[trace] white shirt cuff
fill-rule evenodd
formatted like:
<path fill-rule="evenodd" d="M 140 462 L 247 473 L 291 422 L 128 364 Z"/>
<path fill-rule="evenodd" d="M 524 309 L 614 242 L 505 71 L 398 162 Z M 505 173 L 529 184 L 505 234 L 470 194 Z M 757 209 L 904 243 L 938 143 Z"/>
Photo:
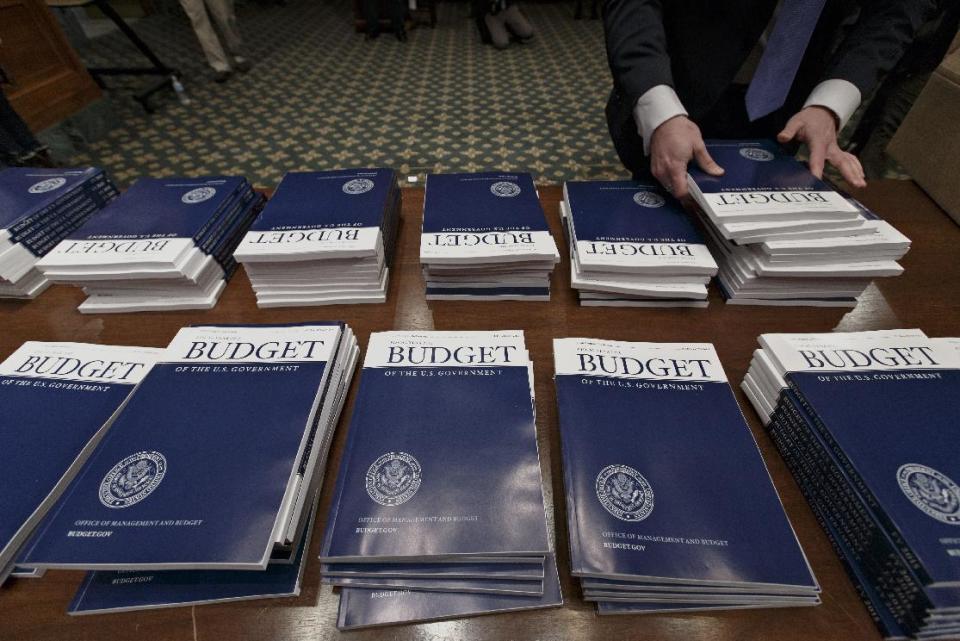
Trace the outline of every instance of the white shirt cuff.
<path fill-rule="evenodd" d="M 643 141 L 644 154 L 649 156 L 650 143 L 653 133 L 662 123 L 674 117 L 688 114 L 673 88 L 667 85 L 657 85 L 648 90 L 638 99 L 633 111 L 633 115 L 639 134 Z"/>
<path fill-rule="evenodd" d="M 861 93 L 855 85 L 848 81 L 840 79 L 828 79 L 818 84 L 813 90 L 804 104 L 804 108 L 811 106 L 819 106 L 827 108 L 835 114 L 839 122 L 838 130 L 844 126 L 861 103 Z"/>

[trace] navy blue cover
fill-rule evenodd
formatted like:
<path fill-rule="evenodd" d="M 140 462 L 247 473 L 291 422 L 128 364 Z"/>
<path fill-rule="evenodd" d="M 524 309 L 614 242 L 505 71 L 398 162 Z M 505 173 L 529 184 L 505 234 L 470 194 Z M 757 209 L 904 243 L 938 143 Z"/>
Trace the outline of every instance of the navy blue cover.
<path fill-rule="evenodd" d="M 342 588 L 337 627 L 342 630 L 347 629 L 441 620 L 522 610 L 561 607 L 563 602 L 554 554 L 548 554 L 545 560 L 544 593 L 540 596 L 520 596 L 496 594 L 474 594 L 443 592 L 422 592 L 398 590 L 372 590 L 356 588 Z"/>
<path fill-rule="evenodd" d="M 765 608 L 769 606 L 761 605 L 721 604 L 717 605 L 695 604 L 687 604 L 682 602 L 672 603 L 641 603 L 598 601 L 596 605 L 597 613 L 601 615 L 617 615 L 652 614 L 676 612 L 680 613 L 689 612 L 742 609 L 747 608 Z"/>
<path fill-rule="evenodd" d="M 203 232 L 206 226 L 221 213 L 225 203 L 231 202 L 234 195 L 246 182 L 243 177 L 218 176 L 192 178 L 178 177 L 160 179 L 140 178 L 119 198 L 93 216 L 79 229 L 68 236 L 69 240 L 90 240 L 100 238 L 194 238 Z M 216 193 L 209 199 L 186 205 L 181 199 L 186 193 L 203 188 L 212 188 Z"/>
<path fill-rule="evenodd" d="M 386 589 L 409 589 L 418 591 L 472 593 L 541 595 L 543 591 L 543 579 L 519 580 L 510 578 L 494 577 L 473 578 L 447 577 L 436 578 L 432 577 L 408 577 L 404 578 L 386 577 L 324 577 L 323 582 L 335 586 Z"/>
<path fill-rule="evenodd" d="M 281 181 L 267 205 L 251 227 L 251 231 L 267 231 L 287 229 L 302 229 L 352 227 L 380 227 L 388 210 L 387 201 L 395 189 L 396 179 L 393 169 L 377 168 L 360 168 L 314 172 L 288 172 Z M 373 185 L 368 191 L 357 193 L 345 189 L 345 184 L 358 180 L 372 181 Z"/>
<path fill-rule="evenodd" d="M 550 288 L 548 287 L 471 287 L 431 287 L 429 286 L 425 289 L 427 294 L 433 296 L 470 296 L 479 298 L 505 296 L 526 296 L 541 297 L 550 295 Z"/>
<path fill-rule="evenodd" d="M 86 180 L 61 194 L 59 198 L 43 206 L 24 217 L 19 218 L 8 230 L 12 237 L 23 240 L 36 240 L 58 235 L 78 218 L 82 217 L 85 209 L 92 205 L 101 207 L 119 194 L 118 190 L 102 170 L 92 168 L 83 173 L 90 173 Z"/>
<path fill-rule="evenodd" d="M 831 496 L 837 494 L 837 499 L 842 501 L 841 493 L 835 490 L 835 482 L 820 469 L 813 467 L 810 460 L 815 454 L 803 450 L 796 441 L 801 432 L 808 432 L 811 437 L 816 438 L 815 432 L 809 428 L 794 426 L 788 419 L 787 408 L 803 413 L 794 392 L 786 390 L 781 396 L 778 406 L 768 426 L 772 438 L 798 482 L 818 521 L 827 534 L 845 569 L 876 624 L 885 638 L 907 636 L 901 623 L 888 606 L 889 593 L 883 594 L 874 587 L 860 564 L 860 555 L 856 554 L 846 540 L 852 535 L 862 540 L 861 528 L 846 524 L 845 531 L 841 532 L 831 523 L 831 515 L 827 507 L 821 504 L 817 486 L 825 487 Z M 812 481 L 811 474 L 818 479 L 816 486 Z"/>
<path fill-rule="evenodd" d="M 547 231 L 548 227 L 531 175 L 524 173 L 517 174 L 493 172 L 489 173 L 429 174 L 426 181 L 422 233 L 513 231 Z M 518 195 L 503 197 L 494 195 L 490 187 L 499 183 L 509 183 L 519 188 Z"/>
<path fill-rule="evenodd" d="M 8 168 L 0 171 L 0 229 L 8 229 L 18 221 L 38 212 L 42 209 L 57 202 L 72 190 L 102 173 L 100 169 L 91 167 L 83 169 Z M 48 190 L 42 187 L 31 192 L 31 188 L 47 180 L 50 186 L 61 185 Z"/>
<path fill-rule="evenodd" d="M 0 551 L 4 548 L 60 480 L 85 446 L 116 410 L 131 391 L 132 385 L 106 381 L 92 386 L 86 383 L 74 386 L 68 381 L 51 380 L 40 386 L 47 379 L 33 379 L 14 376 L 0 376 L 0 406 L 4 407 L 0 420 L 0 487 L 8 489 L 0 492 Z"/>
<path fill-rule="evenodd" d="M 726 172 L 721 176 L 712 176 L 703 171 L 694 163 L 689 164 L 688 173 L 703 193 L 789 190 L 818 191 L 834 191 L 827 183 L 815 177 L 805 165 L 783 150 L 774 140 L 707 140 L 706 145 L 710 154 Z M 767 161 L 753 161 L 740 154 L 743 149 L 754 149 L 771 154 L 775 157 Z"/>
<path fill-rule="evenodd" d="M 542 563 L 485 563 L 426 563 L 422 564 L 408 563 L 387 564 L 349 563 L 330 563 L 321 565 L 321 573 L 325 576 L 375 576 L 399 578 L 433 577 L 542 579 L 544 575 L 544 567 Z"/>
<path fill-rule="evenodd" d="M 564 184 L 577 241 L 616 242 L 671 242 L 703 244 L 704 240 L 690 217 L 679 202 L 658 185 L 634 181 L 577 181 Z M 659 207 L 640 207 L 633 198 L 640 192 L 648 192 L 663 199 L 664 205 Z"/>
<path fill-rule="evenodd" d="M 23 564 L 128 569 L 170 566 L 186 569 L 218 569 L 222 567 L 264 567 L 272 542 L 271 532 L 304 434 L 326 364 L 322 362 L 297 362 L 298 371 L 194 371 L 180 363 L 158 363 L 145 379 L 81 473 L 26 548 Z M 132 454 L 144 451 L 159 452 L 167 459 L 167 474 L 148 498 L 121 510 L 105 507 L 98 495 L 101 482 L 114 466 Z M 66 536 L 75 529 L 113 532 L 106 538 Z M 175 521 L 182 525 L 114 526 L 116 522 Z M 78 529 L 76 521 L 106 522 Z"/>
<path fill-rule="evenodd" d="M 526 366 L 445 367 L 439 368 L 400 367 L 364 368 L 320 558 L 326 561 L 357 557 L 367 559 L 405 557 L 417 558 L 472 554 L 544 554 L 548 549 L 536 435 Z M 366 492 L 367 469 L 384 454 L 396 452 L 411 454 L 421 465 L 422 481 L 416 493 L 404 504 L 387 506 L 375 502 Z M 418 517 L 476 517 L 476 521 L 438 522 L 407 522 Z M 357 533 L 359 527 L 388 529 L 387 533 Z M 479 369 L 493 375 L 475 375 Z"/>
<path fill-rule="evenodd" d="M 276 597 L 297 596 L 300 589 L 299 582 L 307 555 L 311 527 L 304 530 L 292 563 L 269 564 L 265 571 L 212 571 L 178 570 L 150 572 L 124 571 L 89 571 L 68 608 L 68 613 L 73 615 L 94 614 L 103 612 L 137 610 L 229 601 Z"/>
<path fill-rule="evenodd" d="M 867 491 L 864 497 L 890 532 L 899 536 L 922 566 L 918 570 L 930 584 L 960 582 L 960 557 L 947 552 L 953 547 L 940 540 L 957 538 L 957 524 L 942 522 L 926 514 L 910 501 L 898 484 L 898 471 L 903 465 L 918 464 L 934 469 L 954 480 L 960 478 L 960 439 L 956 427 L 960 422 L 960 406 L 955 401 L 960 385 L 960 371 L 929 369 L 921 372 L 906 370 L 840 372 L 836 373 L 792 372 L 787 374 L 787 380 L 825 433 L 829 443 L 853 469 Z M 958 506 L 955 519 L 960 523 L 960 510 Z"/>
<path fill-rule="evenodd" d="M 658 577 L 700 583 L 755 583 L 812 587 L 816 585 L 781 505 L 756 444 L 727 383 L 712 382 L 688 384 L 682 380 L 636 381 L 584 375 L 557 375 L 556 379 L 572 559 L 571 574 L 605 578 Z M 618 519 L 602 506 L 595 487 L 599 473 L 610 465 L 629 465 L 647 478 L 655 496 L 654 508 L 644 520 L 630 522 Z M 727 541 L 725 545 L 688 543 L 688 539 Z M 611 549 L 605 546 L 619 544 L 643 549 Z M 662 385 L 678 384 L 682 389 L 656 389 Z M 628 384 L 635 382 L 652 384 L 649 389 Z M 671 537 L 667 542 L 648 537 Z"/>

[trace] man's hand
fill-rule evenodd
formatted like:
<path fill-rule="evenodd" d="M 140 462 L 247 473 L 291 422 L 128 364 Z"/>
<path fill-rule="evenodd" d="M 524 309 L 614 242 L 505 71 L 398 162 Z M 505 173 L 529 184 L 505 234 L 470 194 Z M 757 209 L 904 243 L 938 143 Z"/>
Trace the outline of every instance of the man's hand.
<path fill-rule="evenodd" d="M 655 130 L 651 138 L 650 151 L 651 171 L 663 186 L 679 199 L 685 198 L 688 194 L 687 181 L 687 164 L 694 159 L 703 171 L 714 176 L 720 176 L 725 172 L 712 158 L 707 151 L 699 127 L 685 116 L 679 115 L 665 121 Z"/>
<path fill-rule="evenodd" d="M 784 143 L 795 140 L 805 143 L 810 151 L 809 168 L 817 178 L 822 178 L 825 161 L 838 169 L 845 180 L 854 187 L 861 188 L 866 186 L 864 171 L 857 157 L 840 149 L 837 143 L 837 121 L 833 113 L 827 107 L 811 106 L 803 109 L 792 117 L 777 137 L 779 142 Z"/>

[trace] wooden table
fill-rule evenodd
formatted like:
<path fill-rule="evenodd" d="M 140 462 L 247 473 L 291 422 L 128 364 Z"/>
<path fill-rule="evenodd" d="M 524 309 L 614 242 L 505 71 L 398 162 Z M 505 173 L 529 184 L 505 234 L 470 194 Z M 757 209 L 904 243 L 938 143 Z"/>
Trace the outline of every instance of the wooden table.
<path fill-rule="evenodd" d="M 960 229 L 911 182 L 879 181 L 857 196 L 913 239 L 913 249 L 904 260 L 905 275 L 876 282 L 855 310 L 725 306 L 714 291 L 709 309 L 644 309 L 580 308 L 569 286 L 569 265 L 566 259 L 554 274 L 552 302 L 425 302 L 418 263 L 418 250 L 422 189 L 405 189 L 400 244 L 387 304 L 275 310 L 258 310 L 246 276 L 239 272 L 212 311 L 86 316 L 75 311 L 83 296 L 79 290 L 58 285 L 31 303 L 0 302 L 0 357 L 6 357 L 26 339 L 165 346 L 179 328 L 190 323 L 268 323 L 340 318 L 354 327 L 364 347 L 370 332 L 394 329 L 523 329 L 535 364 L 539 439 L 549 516 L 553 521 L 566 606 L 555 609 L 344 633 L 343 638 L 420 640 L 511 639 L 624 641 L 638 639 L 785 640 L 874 639 L 880 638 L 798 488 L 739 388 L 760 333 L 920 327 L 932 336 L 960 335 Z M 597 618 L 568 574 L 567 534 L 552 369 L 552 338 L 572 336 L 651 341 L 713 341 L 823 590 L 823 604 L 815 608 L 740 611 L 727 613 Z M 41 580 L 13 580 L 0 590 L 0 641 L 109 639 L 314 641 L 341 637 L 335 627 L 338 597 L 319 583 L 318 549 L 325 519 L 320 518 L 313 537 L 302 595 L 298 598 L 72 618 L 64 613 L 82 575 L 75 572 L 50 572 Z M 332 447 L 320 514 L 329 512 L 332 487 L 344 442 L 358 377 Z M 540 192 L 556 239 L 561 239 L 557 209 L 561 190 L 545 186 Z"/>

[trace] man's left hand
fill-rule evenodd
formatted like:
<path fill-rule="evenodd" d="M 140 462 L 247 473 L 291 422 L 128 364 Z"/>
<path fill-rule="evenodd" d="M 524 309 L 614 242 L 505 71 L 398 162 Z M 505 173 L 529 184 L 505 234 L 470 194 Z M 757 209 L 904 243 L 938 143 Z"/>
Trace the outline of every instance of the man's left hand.
<path fill-rule="evenodd" d="M 792 117 L 777 137 L 779 142 L 784 143 L 794 140 L 807 144 L 810 153 L 809 168 L 816 177 L 822 178 L 824 163 L 828 162 L 839 170 L 844 179 L 853 187 L 861 188 L 866 186 L 864 171 L 858 159 L 853 155 L 842 150 L 837 143 L 837 121 L 833 113 L 828 108 L 817 106 L 810 106 L 803 109 Z"/>

